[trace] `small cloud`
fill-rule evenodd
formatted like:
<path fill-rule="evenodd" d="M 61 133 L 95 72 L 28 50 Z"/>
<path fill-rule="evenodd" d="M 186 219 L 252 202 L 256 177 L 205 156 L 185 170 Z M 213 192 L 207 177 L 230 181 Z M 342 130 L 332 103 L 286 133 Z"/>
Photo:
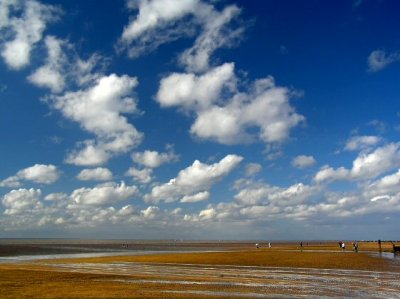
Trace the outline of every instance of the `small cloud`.
<path fill-rule="evenodd" d="M 111 180 L 113 176 L 112 172 L 108 169 L 107 168 L 97 167 L 98 168 L 90 169 L 83 169 L 77 176 L 78 179 L 84 181 L 90 181 L 94 180 L 97 181 L 104 181 Z"/>
<path fill-rule="evenodd" d="M 400 53 L 398 52 L 391 53 L 389 54 L 382 50 L 376 50 L 370 53 L 367 61 L 368 67 L 368 71 L 372 72 L 376 72 L 382 70 L 388 66 L 389 65 L 396 62 L 400 61 Z"/>
<path fill-rule="evenodd" d="M 293 159 L 291 163 L 293 167 L 300 169 L 308 168 L 309 167 L 313 166 L 316 162 L 316 161 L 313 156 L 299 155 Z"/>
<path fill-rule="evenodd" d="M 34 164 L 36 165 L 18 171 L 16 175 L 11 176 L 0 182 L 0 187 L 11 187 L 13 188 L 21 186 L 21 180 L 25 180 L 30 181 L 37 183 L 44 184 L 49 184 L 53 183 L 58 180 L 61 174 L 57 167 L 51 164 L 47 165 L 39 164 Z"/>
<path fill-rule="evenodd" d="M 258 173 L 262 170 L 262 166 L 260 164 L 256 163 L 250 163 L 246 165 L 246 171 L 245 169 L 246 176 L 252 176 Z"/>
<path fill-rule="evenodd" d="M 347 142 L 345 148 L 346 151 L 353 151 L 366 149 L 371 147 L 374 146 L 381 141 L 381 138 L 377 136 L 352 136 Z"/>
<path fill-rule="evenodd" d="M 137 163 L 146 167 L 152 168 L 156 168 L 160 166 L 165 163 L 170 163 L 175 162 L 180 158 L 174 153 L 173 148 L 170 148 L 168 152 L 162 153 L 156 152 L 158 151 L 153 151 L 147 150 L 143 152 L 136 152 L 132 154 L 132 157 L 133 161 Z"/>

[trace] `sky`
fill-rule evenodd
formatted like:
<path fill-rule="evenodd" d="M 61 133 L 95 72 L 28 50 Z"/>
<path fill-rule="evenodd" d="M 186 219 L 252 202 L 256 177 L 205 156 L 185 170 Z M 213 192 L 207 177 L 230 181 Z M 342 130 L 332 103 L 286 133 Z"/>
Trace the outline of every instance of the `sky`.
<path fill-rule="evenodd" d="M 400 2 L 393 0 L 300 1 L 286 0 L 247 1 L 241 0 L 86 0 L 0 0 L 0 237 L 59 238 L 205 239 L 226 240 L 399 239 L 398 224 L 400 213 L 400 17 Z"/>

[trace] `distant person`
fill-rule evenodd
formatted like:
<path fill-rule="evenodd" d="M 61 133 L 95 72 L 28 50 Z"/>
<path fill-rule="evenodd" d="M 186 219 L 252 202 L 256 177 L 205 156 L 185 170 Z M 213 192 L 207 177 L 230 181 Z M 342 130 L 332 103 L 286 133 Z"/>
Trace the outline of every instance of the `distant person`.
<path fill-rule="evenodd" d="M 356 252 L 357 254 L 358 250 L 358 242 L 354 242 L 353 244 L 354 252 Z"/>
<path fill-rule="evenodd" d="M 268 248 L 271 248 L 271 242 L 268 243 Z"/>
<path fill-rule="evenodd" d="M 344 242 L 340 241 L 338 242 L 339 248 L 342 248 L 342 243 Z"/>
<path fill-rule="evenodd" d="M 379 251 L 380 252 L 382 252 L 381 242 L 380 238 L 378 241 Z"/>
<path fill-rule="evenodd" d="M 257 249 L 258 247 L 259 249 L 259 244 L 258 243 L 255 244 Z"/>
<path fill-rule="evenodd" d="M 303 245 L 303 242 L 300 242 L 300 246 L 302 249 Z"/>
<path fill-rule="evenodd" d="M 345 247 L 346 247 L 344 242 L 342 242 L 341 247 L 343 251 L 345 251 Z"/>

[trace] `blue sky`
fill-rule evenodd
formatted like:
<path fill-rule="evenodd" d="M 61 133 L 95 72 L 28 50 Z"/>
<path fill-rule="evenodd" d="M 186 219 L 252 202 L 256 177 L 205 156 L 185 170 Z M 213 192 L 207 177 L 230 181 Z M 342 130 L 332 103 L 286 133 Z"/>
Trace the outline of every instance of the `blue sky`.
<path fill-rule="evenodd" d="M 200 239 L 398 239 L 396 220 L 400 212 L 400 110 L 399 99 L 400 73 L 399 2 L 386 0 L 324 1 L 220 1 L 185 0 L 70 1 L 0 0 L 0 237 L 43 237 Z"/>

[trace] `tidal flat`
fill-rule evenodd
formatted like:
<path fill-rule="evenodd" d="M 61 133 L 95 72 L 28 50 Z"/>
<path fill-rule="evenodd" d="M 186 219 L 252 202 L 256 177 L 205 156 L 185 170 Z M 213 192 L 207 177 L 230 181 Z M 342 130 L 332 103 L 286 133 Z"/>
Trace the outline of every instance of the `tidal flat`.
<path fill-rule="evenodd" d="M 328 298 L 343 297 L 400 298 L 400 257 L 390 253 L 391 243 L 383 243 L 381 256 L 377 244 L 373 242 L 360 243 L 358 254 L 352 251 L 350 242 L 347 247 L 348 251 L 342 252 L 336 242 L 309 242 L 300 247 L 297 242 L 274 242 L 269 249 L 266 243 L 260 243 L 258 248 L 251 242 L 184 242 L 180 241 L 146 242 L 113 241 L 101 242 L 42 242 L 33 243 L 0 243 L 0 252 L 3 252 L 3 259 L 0 265 L 0 298 L 209 298 L 278 298 L 323 297 Z M 18 251 L 11 251 L 16 246 Z"/>

